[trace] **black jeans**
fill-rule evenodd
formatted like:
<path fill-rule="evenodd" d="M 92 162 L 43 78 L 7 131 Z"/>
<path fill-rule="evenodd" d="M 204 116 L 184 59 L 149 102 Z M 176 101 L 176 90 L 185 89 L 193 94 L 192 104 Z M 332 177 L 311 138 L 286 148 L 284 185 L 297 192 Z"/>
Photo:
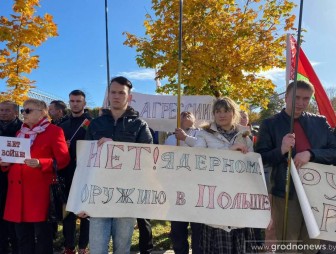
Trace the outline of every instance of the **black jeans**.
<path fill-rule="evenodd" d="M 7 221 L 0 219 L 0 252 L 1 254 L 6 253 L 9 249 L 9 233 Z"/>
<path fill-rule="evenodd" d="M 6 221 L 2 219 L 0 219 L 0 254 L 7 253 L 11 248 L 11 253 L 14 254 L 18 254 L 15 232 L 14 224 L 11 222 Z"/>
<path fill-rule="evenodd" d="M 189 253 L 188 232 L 188 228 L 189 222 L 182 222 L 172 221 L 171 224 L 171 233 L 170 233 L 174 251 L 177 254 L 187 254 Z M 196 223 L 190 223 L 191 228 L 192 232 L 191 243 L 192 241 L 192 253 L 195 254 L 201 254 L 200 243 L 202 224 Z"/>
<path fill-rule="evenodd" d="M 27 223 L 25 222 L 23 223 L 15 223 L 15 231 L 16 233 L 19 252 L 21 254 L 53 254 L 53 245 L 52 224 L 48 222 Z"/>
<path fill-rule="evenodd" d="M 69 213 L 63 220 L 63 225 L 64 247 L 66 248 L 75 249 L 76 229 L 76 223 L 77 217 L 74 213 L 70 212 Z M 89 240 L 89 220 L 86 218 L 81 218 L 80 221 L 79 241 L 78 245 L 79 249 L 83 249 L 87 248 Z"/>
<path fill-rule="evenodd" d="M 142 219 L 138 218 L 137 221 L 138 226 L 139 230 L 139 248 L 140 254 L 150 254 L 153 249 L 153 242 L 152 231 L 150 221 L 149 219 Z"/>

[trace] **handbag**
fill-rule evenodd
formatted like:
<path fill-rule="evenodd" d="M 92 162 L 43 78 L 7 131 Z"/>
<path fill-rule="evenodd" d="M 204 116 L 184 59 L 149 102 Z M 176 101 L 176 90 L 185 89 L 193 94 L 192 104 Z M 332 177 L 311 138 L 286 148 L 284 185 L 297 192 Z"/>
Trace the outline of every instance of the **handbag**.
<path fill-rule="evenodd" d="M 53 173 L 54 171 L 52 182 L 50 185 L 49 189 L 50 201 L 48 211 L 48 216 L 47 220 L 50 222 L 58 222 L 63 220 L 63 208 L 66 203 L 65 187 L 65 183 L 64 178 L 60 177 L 57 173 L 57 163 L 54 159 L 53 164 Z"/>

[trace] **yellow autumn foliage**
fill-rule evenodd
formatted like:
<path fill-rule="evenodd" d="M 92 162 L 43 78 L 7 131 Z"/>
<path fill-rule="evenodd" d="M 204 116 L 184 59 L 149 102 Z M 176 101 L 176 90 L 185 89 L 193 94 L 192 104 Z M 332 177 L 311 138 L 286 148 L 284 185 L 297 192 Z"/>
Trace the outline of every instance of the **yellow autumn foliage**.
<path fill-rule="evenodd" d="M 237 1 L 231 0 L 189 0 L 183 2 L 182 74 L 181 78 L 184 94 L 206 94 L 218 96 L 224 95 L 229 96 L 243 104 L 266 107 L 275 87 L 272 81 L 262 76 L 261 72 L 276 67 L 282 68 L 285 64 L 284 52 L 285 46 L 285 32 L 295 31 L 294 25 L 295 17 L 291 12 L 295 6 L 293 2 L 286 0 L 241 0 Z M 165 79 L 169 82 L 161 87 L 157 92 L 170 93 L 177 93 L 178 51 L 179 1 L 161 0 L 152 0 L 152 9 L 155 16 L 146 15 L 144 26 L 146 33 L 145 37 L 139 37 L 125 31 L 126 39 L 124 44 L 131 47 L 135 47 L 138 54 L 136 58 L 139 67 L 154 68 L 158 69 L 157 78 Z"/>
<path fill-rule="evenodd" d="M 31 80 L 24 75 L 31 73 L 33 69 L 38 69 L 39 57 L 36 55 L 32 55 L 34 48 L 38 47 L 50 37 L 57 36 L 57 26 L 53 21 L 53 17 L 49 14 L 45 14 L 43 17 L 35 15 L 37 6 L 38 8 L 40 0 L 14 0 L 12 8 L 15 14 L 11 14 L 9 17 L 0 16 L 0 42 L 4 43 L 5 47 L 0 49 L 0 79 L 6 79 L 7 91 L 0 94 L 0 101 L 7 100 L 11 100 L 21 105 L 27 98 L 28 91 L 32 88 L 35 81 Z"/>

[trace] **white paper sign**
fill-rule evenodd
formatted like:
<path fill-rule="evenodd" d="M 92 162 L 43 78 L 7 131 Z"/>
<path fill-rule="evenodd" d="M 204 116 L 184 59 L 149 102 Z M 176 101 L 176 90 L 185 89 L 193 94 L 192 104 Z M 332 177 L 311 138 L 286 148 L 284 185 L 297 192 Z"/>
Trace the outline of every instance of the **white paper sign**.
<path fill-rule="evenodd" d="M 295 167 L 294 165 L 292 172 L 293 179 L 299 176 L 301 180 L 304 191 L 300 190 L 300 185 L 295 179 L 294 181 L 295 187 L 300 201 L 301 209 L 303 212 L 308 231 L 310 237 L 332 241 L 336 241 L 336 168 L 335 166 L 312 163 L 308 163 L 298 171 L 298 174 L 294 171 Z"/>
<path fill-rule="evenodd" d="M 23 164 L 25 159 L 30 159 L 30 139 L 11 137 L 0 136 L 0 152 L 1 150 L 0 156 L 3 162 L 14 163 L 19 163 Z"/>
<path fill-rule="evenodd" d="M 270 219 L 270 205 L 264 177 L 263 168 L 260 155 L 255 153 L 244 154 L 237 152 L 225 150 L 128 143 L 114 142 L 107 142 L 97 148 L 97 141 L 77 141 L 77 165 L 66 209 L 75 213 L 84 211 L 93 217 L 127 217 L 196 222 L 239 227 L 255 227 L 264 228 L 268 226 Z"/>
<path fill-rule="evenodd" d="M 145 120 L 153 130 L 158 131 L 174 131 L 176 127 L 177 105 L 177 96 L 167 95 L 152 95 L 137 93 L 132 93 L 132 100 L 130 104 L 135 110 L 139 112 L 141 118 Z M 196 119 L 196 127 L 203 123 L 208 122 L 212 120 L 212 104 L 215 97 L 207 96 L 181 96 L 181 112 L 188 111 L 194 114 Z"/>

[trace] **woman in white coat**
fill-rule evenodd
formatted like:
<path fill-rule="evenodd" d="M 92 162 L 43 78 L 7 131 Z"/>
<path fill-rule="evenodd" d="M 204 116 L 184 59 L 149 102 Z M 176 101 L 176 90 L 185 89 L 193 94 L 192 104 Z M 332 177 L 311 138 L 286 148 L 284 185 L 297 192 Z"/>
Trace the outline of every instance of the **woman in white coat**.
<path fill-rule="evenodd" d="M 252 151 L 253 151 L 253 144 L 249 137 L 249 133 L 245 129 L 241 129 L 239 124 L 240 118 L 240 113 L 238 105 L 231 99 L 227 97 L 216 99 L 213 105 L 213 109 L 214 121 L 208 125 L 204 126 L 202 130 L 198 133 L 196 143 L 193 147 L 204 147 L 221 149 L 236 150 L 246 153 Z M 253 230 L 249 228 L 236 228 L 214 225 L 204 225 L 202 229 L 202 234 L 200 244 L 203 253 L 209 254 L 232 253 L 243 253 L 246 251 L 250 253 L 254 251 L 249 248 L 249 246 L 245 246 L 249 240 L 249 244 L 255 241 Z"/>

